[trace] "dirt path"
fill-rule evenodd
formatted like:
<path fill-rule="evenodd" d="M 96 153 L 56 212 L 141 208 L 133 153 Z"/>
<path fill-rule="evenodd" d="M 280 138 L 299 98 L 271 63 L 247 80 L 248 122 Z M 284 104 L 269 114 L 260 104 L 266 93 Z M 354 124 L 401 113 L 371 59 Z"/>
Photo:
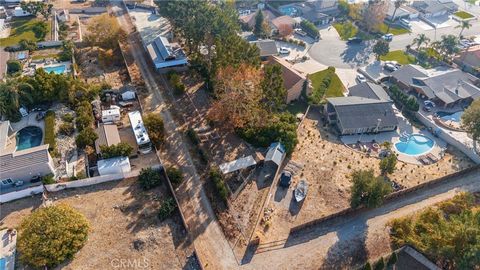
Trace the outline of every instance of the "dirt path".
<path fill-rule="evenodd" d="M 238 267 L 232 251 L 217 221 L 213 210 L 203 188 L 199 175 L 194 166 L 187 147 L 183 141 L 183 137 L 174 120 L 162 95 L 161 90 L 167 89 L 167 85 L 163 77 L 157 74 L 151 69 L 150 64 L 145 57 L 145 52 L 141 43 L 135 36 L 130 35 L 129 42 L 131 52 L 136 62 L 140 69 L 149 92 L 154 94 L 152 103 L 150 108 L 143 108 L 147 111 L 155 111 L 160 113 L 164 120 L 168 143 L 168 150 L 171 155 L 175 157 L 176 164 L 180 167 L 184 174 L 184 181 L 178 189 L 176 193 L 190 233 L 192 237 L 197 254 L 206 269 L 233 269 Z M 116 12 L 120 25 L 125 29 L 132 29 L 131 23 L 128 19 L 128 14 L 123 14 L 124 10 L 121 3 L 115 2 L 112 9 Z M 160 78 L 158 83 L 155 77 Z"/>
<path fill-rule="evenodd" d="M 291 235 L 287 239 L 271 243 L 261 243 L 250 263 L 241 268 L 250 269 L 348 269 L 368 258 L 375 258 L 390 253 L 388 229 L 387 224 L 390 220 L 408 215 L 437 203 L 451 198 L 456 194 L 463 191 L 480 191 L 480 167 L 476 170 L 464 176 L 453 178 L 446 182 L 413 192 L 399 199 L 391 201 L 378 208 L 363 212 L 348 218 L 334 220 L 313 228 Z"/>

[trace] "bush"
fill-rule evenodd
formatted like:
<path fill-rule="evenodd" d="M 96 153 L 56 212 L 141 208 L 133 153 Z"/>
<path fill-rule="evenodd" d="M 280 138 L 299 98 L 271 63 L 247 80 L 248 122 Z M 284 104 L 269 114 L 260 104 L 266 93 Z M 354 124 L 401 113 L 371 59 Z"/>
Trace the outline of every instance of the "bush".
<path fill-rule="evenodd" d="M 87 127 L 80 131 L 76 138 L 76 144 L 78 148 L 83 149 L 88 146 L 94 147 L 95 141 L 95 140 L 99 138 L 95 131 L 91 127 Z"/>
<path fill-rule="evenodd" d="M 309 21 L 305 20 L 303 20 L 300 24 L 300 26 L 302 29 L 304 31 L 310 36 L 315 39 L 319 37 L 319 32 L 317 28 L 314 24 Z"/>
<path fill-rule="evenodd" d="M 79 103 L 76 109 L 77 118 L 76 119 L 76 125 L 77 129 L 81 132 L 84 129 L 93 125 L 95 120 L 93 116 L 93 113 L 92 106 L 89 102 L 85 101 Z"/>
<path fill-rule="evenodd" d="M 48 27 L 46 23 L 44 22 L 38 22 L 32 27 L 32 31 L 34 32 L 36 38 L 42 40 L 44 39 L 48 31 Z"/>
<path fill-rule="evenodd" d="M 35 268 L 52 268 L 68 260 L 71 260 L 78 251 L 83 247 L 87 240 L 90 227 L 89 223 L 85 216 L 76 210 L 69 206 L 64 204 L 58 204 L 40 208 L 34 211 L 21 222 L 17 244 L 18 253 L 22 262 Z"/>
<path fill-rule="evenodd" d="M 56 182 L 54 178 L 54 175 L 53 174 L 49 174 L 42 177 L 42 183 L 45 185 L 54 184 Z"/>
<path fill-rule="evenodd" d="M 62 116 L 62 121 L 69 123 L 73 123 L 74 117 L 71 113 L 68 113 Z"/>
<path fill-rule="evenodd" d="M 381 177 L 375 177 L 373 171 L 374 170 L 359 170 L 353 172 L 351 176 L 352 177 L 351 181 L 353 185 L 351 189 L 351 196 L 350 203 L 352 208 L 355 208 L 361 205 L 364 205 L 368 207 L 377 207 L 383 203 L 384 196 L 388 194 L 392 191 L 392 187 Z"/>
<path fill-rule="evenodd" d="M 44 143 L 49 145 L 49 150 L 50 152 L 55 151 L 56 147 L 55 134 L 55 113 L 52 111 L 47 111 L 46 114 L 44 121 L 45 125 Z"/>
<path fill-rule="evenodd" d="M 71 123 L 65 122 L 67 123 L 62 123 L 59 128 L 59 133 L 66 136 L 70 136 L 73 135 L 74 131 L 74 125 Z"/>
<path fill-rule="evenodd" d="M 198 145 L 200 142 L 200 140 L 197 134 L 193 128 L 189 128 L 187 131 L 187 135 L 190 140 L 191 140 L 194 145 Z"/>
<path fill-rule="evenodd" d="M 228 198 L 228 191 L 225 185 L 225 183 L 222 175 L 218 168 L 213 167 L 210 169 L 209 176 L 210 180 L 213 181 L 216 191 L 219 197 L 226 203 Z"/>
<path fill-rule="evenodd" d="M 161 221 L 162 221 L 171 216 L 177 206 L 175 201 L 174 198 L 172 198 L 170 197 L 163 202 L 159 210 L 158 217 Z"/>
<path fill-rule="evenodd" d="M 145 114 L 144 121 L 145 127 L 152 142 L 157 148 L 164 142 L 165 136 L 164 122 L 161 116 L 157 114 L 150 113 L 146 115 Z"/>
<path fill-rule="evenodd" d="M 374 265 L 373 269 L 376 270 L 383 270 L 385 267 L 385 265 L 383 257 L 381 257 Z"/>
<path fill-rule="evenodd" d="M 183 95 L 185 92 L 185 85 L 181 82 L 181 78 L 178 74 L 173 71 L 167 74 L 169 81 L 174 90 L 174 94 L 177 95 Z"/>
<path fill-rule="evenodd" d="M 392 174 L 394 171 L 396 166 L 397 160 L 397 156 L 394 154 L 390 154 L 390 155 L 384 158 L 380 161 L 380 169 L 383 175 L 390 174 Z"/>
<path fill-rule="evenodd" d="M 8 61 L 7 62 L 7 73 L 11 75 L 12 74 L 16 73 L 23 70 L 21 69 L 23 68 L 21 62 L 20 62 L 16 60 L 10 60 Z"/>
<path fill-rule="evenodd" d="M 133 151 L 133 147 L 129 144 L 125 142 L 120 142 L 120 143 L 113 145 L 109 146 L 105 145 L 101 145 L 100 148 L 101 153 L 102 157 L 106 159 L 116 157 L 127 157 L 131 155 Z"/>
<path fill-rule="evenodd" d="M 24 50 L 33 51 L 37 49 L 37 45 L 36 42 L 29 40 L 28 40 L 23 39 L 19 41 L 20 50 Z"/>
<path fill-rule="evenodd" d="M 170 167 L 166 169 L 166 173 L 169 179 L 172 183 L 177 185 L 181 183 L 183 180 L 183 175 L 181 171 L 178 168 L 174 167 Z"/>
<path fill-rule="evenodd" d="M 387 264 L 387 266 L 393 266 L 397 263 L 398 257 L 396 252 L 393 252 L 389 258 Z"/>
<path fill-rule="evenodd" d="M 141 186 L 144 190 L 152 189 L 153 188 L 160 185 L 162 181 L 162 176 L 160 171 L 156 169 L 150 167 L 148 168 L 142 168 L 139 175 L 138 179 Z"/>
<path fill-rule="evenodd" d="M 390 96 L 395 102 L 395 103 L 399 104 L 402 110 L 405 108 L 409 111 L 413 112 L 417 112 L 419 109 L 419 105 L 415 97 L 407 95 L 395 85 L 394 85 L 390 87 L 389 88 L 389 92 Z"/>

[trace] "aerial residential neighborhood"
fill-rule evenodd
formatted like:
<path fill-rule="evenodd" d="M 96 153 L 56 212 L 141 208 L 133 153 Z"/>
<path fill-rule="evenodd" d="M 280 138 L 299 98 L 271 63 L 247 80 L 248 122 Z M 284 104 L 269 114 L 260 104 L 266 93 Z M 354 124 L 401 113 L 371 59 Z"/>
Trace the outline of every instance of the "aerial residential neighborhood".
<path fill-rule="evenodd" d="M 187 1 L 5 0 L 0 5 L 0 270 L 31 269 L 409 269 L 480 270 L 480 0 L 191 0 Z"/>

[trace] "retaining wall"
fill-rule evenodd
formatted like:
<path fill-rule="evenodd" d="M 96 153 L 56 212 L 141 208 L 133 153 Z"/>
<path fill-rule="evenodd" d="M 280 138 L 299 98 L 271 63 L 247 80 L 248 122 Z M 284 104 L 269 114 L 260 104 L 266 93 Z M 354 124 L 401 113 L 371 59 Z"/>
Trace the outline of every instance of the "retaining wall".
<path fill-rule="evenodd" d="M 0 203 L 4 203 L 30 196 L 37 194 L 39 194 L 43 192 L 43 185 L 38 185 L 40 186 L 36 186 L 21 190 L 7 193 L 3 194 L 0 195 Z"/>

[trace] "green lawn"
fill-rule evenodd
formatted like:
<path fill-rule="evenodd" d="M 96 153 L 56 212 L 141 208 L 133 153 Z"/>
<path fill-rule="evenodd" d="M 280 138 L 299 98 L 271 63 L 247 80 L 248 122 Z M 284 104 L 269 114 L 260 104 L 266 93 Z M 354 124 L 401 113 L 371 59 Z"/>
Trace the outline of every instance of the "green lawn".
<path fill-rule="evenodd" d="M 408 64 L 412 64 L 416 62 L 416 61 L 415 57 L 406 53 L 402 50 L 398 50 L 394 51 L 390 51 L 387 55 L 379 57 L 383 61 L 396 61 L 400 64 L 404 65 Z"/>
<path fill-rule="evenodd" d="M 399 35 L 408 33 L 411 32 L 407 29 L 400 27 L 391 26 L 388 32 L 394 35 Z M 385 34 L 387 33 L 388 25 L 384 23 L 382 23 L 379 30 L 381 33 Z"/>
<path fill-rule="evenodd" d="M 11 24 L 11 32 L 9 37 L 0 39 L 0 45 L 2 47 L 15 45 L 19 43 L 19 41 L 23 39 L 35 41 L 39 41 L 35 36 L 34 31 L 33 33 L 32 28 L 35 24 L 35 23 L 41 21 L 38 19 L 29 17 L 27 18 L 22 18 L 14 19 Z M 47 23 L 48 27 L 48 31 L 46 37 L 50 35 L 51 26 L 51 22 L 49 20 Z"/>
<path fill-rule="evenodd" d="M 467 12 L 463 11 L 459 11 L 455 13 L 454 12 L 454 16 L 455 16 L 462 19 L 469 19 L 474 17 L 475 16 Z"/>
<path fill-rule="evenodd" d="M 334 23 L 333 26 L 336 30 L 340 36 L 342 40 L 347 40 L 357 35 L 358 31 L 358 28 L 349 21 L 345 21 L 347 22 L 339 23 Z"/>
<path fill-rule="evenodd" d="M 330 69 L 327 69 L 311 74 L 308 76 L 312 83 L 313 91 L 311 97 L 319 102 L 319 101 L 329 97 L 339 97 L 343 96 L 343 92 L 346 90 L 343 84 L 337 74 L 333 72 Z M 331 81 L 327 89 L 323 91 L 322 83 L 326 76 L 331 76 Z"/>

